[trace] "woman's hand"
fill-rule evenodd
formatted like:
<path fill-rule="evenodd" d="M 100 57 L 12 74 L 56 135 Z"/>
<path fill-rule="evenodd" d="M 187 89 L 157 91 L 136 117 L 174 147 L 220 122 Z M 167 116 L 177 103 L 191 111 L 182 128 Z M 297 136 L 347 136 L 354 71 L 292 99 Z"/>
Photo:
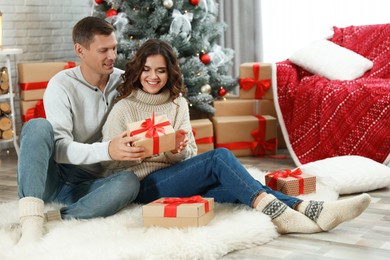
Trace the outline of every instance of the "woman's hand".
<path fill-rule="evenodd" d="M 110 141 L 108 149 L 109 150 L 109 154 L 112 159 L 113 160 L 120 161 L 124 161 L 128 160 L 132 161 L 136 161 L 140 159 L 144 159 L 145 157 L 145 151 L 144 147 L 134 147 L 132 146 L 132 142 L 133 142 L 140 139 L 137 137 L 131 137 L 127 136 L 127 132 L 126 131 L 121 134 Z"/>
<path fill-rule="evenodd" d="M 187 135 L 188 133 L 188 131 L 183 129 L 180 129 L 176 131 L 176 146 L 175 150 L 170 151 L 173 153 L 179 153 L 183 150 L 184 150 L 187 145 L 189 139 Z"/>

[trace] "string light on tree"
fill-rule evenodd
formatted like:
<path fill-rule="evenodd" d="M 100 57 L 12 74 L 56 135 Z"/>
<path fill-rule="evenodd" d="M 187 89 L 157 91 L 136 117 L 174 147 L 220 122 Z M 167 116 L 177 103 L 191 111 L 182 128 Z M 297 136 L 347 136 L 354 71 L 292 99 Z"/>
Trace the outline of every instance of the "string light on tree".
<path fill-rule="evenodd" d="M 174 4 L 172 0 L 163 0 L 163 6 L 168 9 L 171 9 L 173 7 L 173 3 Z"/>

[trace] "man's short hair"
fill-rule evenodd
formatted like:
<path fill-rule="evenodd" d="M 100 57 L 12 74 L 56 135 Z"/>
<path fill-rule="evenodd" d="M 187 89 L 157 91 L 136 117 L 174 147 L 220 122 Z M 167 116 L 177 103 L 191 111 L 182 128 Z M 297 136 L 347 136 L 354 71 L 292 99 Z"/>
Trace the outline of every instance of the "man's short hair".
<path fill-rule="evenodd" d="M 103 19 L 97 17 L 89 16 L 82 19 L 78 22 L 76 24 L 73 28 L 72 37 L 74 43 L 78 43 L 85 47 L 85 48 L 89 48 L 91 42 L 92 42 L 95 35 L 105 35 L 107 36 L 116 30 L 110 23 Z"/>

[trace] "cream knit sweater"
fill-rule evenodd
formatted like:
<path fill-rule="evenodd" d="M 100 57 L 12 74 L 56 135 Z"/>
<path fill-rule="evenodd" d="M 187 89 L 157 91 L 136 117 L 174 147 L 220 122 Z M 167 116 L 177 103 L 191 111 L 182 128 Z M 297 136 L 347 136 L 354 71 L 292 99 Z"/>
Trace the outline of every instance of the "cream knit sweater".
<path fill-rule="evenodd" d="M 106 169 L 105 175 L 109 175 L 120 170 L 126 170 L 134 172 L 138 177 L 141 180 L 154 171 L 165 168 L 171 165 L 196 155 L 197 149 L 190 122 L 188 105 L 184 97 L 180 97 L 172 102 L 169 91 L 165 89 L 162 93 L 154 95 L 147 93 L 141 90 L 134 90 L 129 96 L 115 104 L 107 119 L 103 129 L 103 141 L 107 141 L 112 139 L 127 130 L 127 123 L 144 120 L 151 117 L 154 111 L 155 116 L 166 115 L 171 124 L 175 130 L 184 129 L 188 131 L 188 135 L 189 141 L 185 150 L 180 153 L 174 154 L 170 152 L 161 153 L 158 155 L 144 159 L 142 162 L 130 161 L 111 161 L 101 162 Z"/>

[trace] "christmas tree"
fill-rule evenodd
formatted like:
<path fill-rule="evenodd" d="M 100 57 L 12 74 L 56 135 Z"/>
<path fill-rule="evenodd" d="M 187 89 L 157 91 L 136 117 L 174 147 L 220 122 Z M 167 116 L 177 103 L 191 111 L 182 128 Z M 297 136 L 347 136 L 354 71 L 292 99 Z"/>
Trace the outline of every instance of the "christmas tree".
<path fill-rule="evenodd" d="M 226 28 L 226 24 L 217 20 L 218 11 L 217 4 L 214 0 L 146 0 L 142 1 L 136 0 L 95 0 L 93 15 L 104 18 L 115 26 L 118 43 L 118 50 L 117 67 L 124 69 L 126 63 L 134 54 L 140 45 L 148 39 L 155 38 L 164 40 L 171 44 L 178 57 L 184 81 L 183 94 L 189 102 L 190 108 L 211 114 L 215 111 L 212 105 L 213 100 L 222 98 L 236 87 L 238 81 L 227 74 L 232 64 L 233 50 L 219 46 L 218 40 Z"/>

